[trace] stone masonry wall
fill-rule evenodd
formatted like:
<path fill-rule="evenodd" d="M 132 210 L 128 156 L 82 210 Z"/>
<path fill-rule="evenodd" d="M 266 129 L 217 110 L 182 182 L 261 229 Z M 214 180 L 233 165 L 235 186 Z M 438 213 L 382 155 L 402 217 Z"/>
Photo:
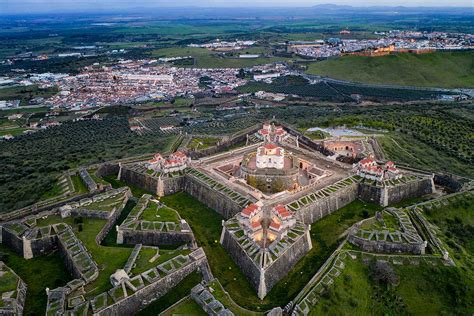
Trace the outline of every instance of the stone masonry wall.
<path fill-rule="evenodd" d="M 418 197 L 425 195 L 430 194 L 434 192 L 434 184 L 432 178 L 423 178 L 423 179 L 398 185 L 393 187 L 387 187 L 388 204 L 395 204 L 407 199 Z"/>
<path fill-rule="evenodd" d="M 424 242 L 414 244 L 404 243 L 396 243 L 384 241 L 378 241 L 366 240 L 358 237 L 354 235 L 350 234 L 348 237 L 348 241 L 358 246 L 364 251 L 368 252 L 385 253 L 411 253 L 420 255 L 425 253 L 425 246 Z"/>
<path fill-rule="evenodd" d="M 382 199 L 383 189 L 382 187 L 377 187 L 372 185 L 361 183 L 360 185 L 359 183 L 358 194 L 359 198 L 364 201 L 379 204 Z"/>
<path fill-rule="evenodd" d="M 242 206 L 232 200 L 228 197 L 214 190 L 203 184 L 190 175 L 185 175 L 185 183 L 184 190 L 191 195 L 197 199 L 202 203 L 206 205 L 220 214 L 226 219 L 229 219 L 242 210 Z"/>
<path fill-rule="evenodd" d="M 312 247 L 309 234 L 309 229 L 304 235 L 303 235 L 289 248 L 274 261 L 271 265 L 265 268 L 264 276 L 265 276 L 266 295 L 276 283 L 288 274 L 288 273 L 293 267 Z"/>
<path fill-rule="evenodd" d="M 255 264 L 248 256 L 238 243 L 227 230 L 224 225 L 221 238 L 221 243 L 234 262 L 238 265 L 241 270 L 254 288 L 258 291 L 260 283 L 260 276 L 261 272 L 260 267 Z"/>
<path fill-rule="evenodd" d="M 357 199 L 358 195 L 358 184 L 354 183 L 346 187 L 338 190 L 338 191 L 325 198 L 317 200 L 317 201 L 301 208 L 295 215 L 306 224 L 311 224 L 352 202 Z"/>
<path fill-rule="evenodd" d="M 56 234 L 52 236 L 46 236 L 42 238 L 30 240 L 30 244 L 32 257 L 35 257 L 45 255 L 51 253 L 56 250 L 57 250 L 58 246 L 58 242 Z"/>
<path fill-rule="evenodd" d="M 180 177 L 167 178 L 163 178 L 161 179 L 163 186 L 163 192 L 162 190 L 163 195 L 169 195 L 178 192 L 182 191 L 184 187 L 185 177 L 183 176 L 178 176 Z"/>
<path fill-rule="evenodd" d="M 135 171 L 127 168 L 126 166 L 122 166 L 120 174 L 120 179 L 132 185 L 136 186 L 154 194 L 158 194 L 158 179 L 151 177 Z"/>
<path fill-rule="evenodd" d="M 204 276 L 203 270 L 208 269 L 207 259 L 204 255 L 204 257 L 191 263 L 188 265 L 172 273 L 153 283 L 148 285 L 122 300 L 102 310 L 95 315 L 100 316 L 110 315 L 119 316 L 126 316 L 135 314 L 142 309 L 149 303 L 159 298 L 167 293 L 170 289 L 174 287 L 186 277 L 193 272 L 199 270 Z"/>
<path fill-rule="evenodd" d="M 22 238 L 17 236 L 8 230 L 3 227 L 2 227 L 1 231 L 2 235 L 2 244 L 6 245 L 9 249 L 11 249 L 21 256 L 23 256 L 23 242 Z"/>
<path fill-rule="evenodd" d="M 154 246 L 165 245 L 192 244 L 194 239 L 193 238 L 193 234 L 190 232 L 168 232 L 148 231 L 126 230 L 119 230 L 118 234 L 121 234 L 123 239 L 123 244 L 128 244 L 132 245 L 139 244 Z"/>
<path fill-rule="evenodd" d="M 118 174 L 120 168 L 118 163 L 103 163 L 105 164 L 101 164 L 97 169 L 95 173 L 96 175 L 97 176 L 101 178 L 105 176 L 116 174 Z"/>

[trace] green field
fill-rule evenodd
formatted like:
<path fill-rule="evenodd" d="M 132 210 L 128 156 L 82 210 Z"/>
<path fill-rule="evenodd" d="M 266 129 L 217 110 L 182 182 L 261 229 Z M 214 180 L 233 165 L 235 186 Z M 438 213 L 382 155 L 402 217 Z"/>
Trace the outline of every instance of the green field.
<path fill-rule="evenodd" d="M 305 285 L 324 262 L 337 247 L 342 239 L 341 234 L 354 223 L 364 218 L 363 210 L 367 210 L 367 216 L 380 209 L 378 206 L 356 201 L 331 214 L 312 225 L 311 236 L 313 248 L 306 256 L 299 261 L 286 277 L 279 281 L 263 300 L 258 299 L 256 293 L 239 268 L 234 262 L 219 242 L 221 230 L 221 216 L 186 193 L 178 193 L 173 195 L 166 196 L 161 198 L 164 203 L 177 210 L 182 218 L 186 219 L 191 226 L 199 245 L 203 247 L 205 251 L 214 276 L 219 279 L 222 285 L 236 303 L 245 308 L 255 311 L 265 311 L 273 307 L 282 305 L 291 300 Z"/>
<path fill-rule="evenodd" d="M 426 217 L 441 230 L 440 238 L 448 247 L 450 255 L 454 259 L 456 266 L 435 265 L 421 261 L 419 265 L 393 265 L 399 281 L 394 285 L 379 284 L 372 279 L 369 266 L 361 261 L 347 258 L 342 275 L 336 278 L 334 285 L 330 286 L 312 312 L 312 315 L 345 315 L 349 314 L 358 315 L 470 315 L 474 307 L 474 215 L 473 211 L 474 197 L 466 195 L 460 195 L 455 198 L 451 198 L 449 204 L 424 210 Z"/>
<path fill-rule="evenodd" d="M 165 57 L 188 56 L 194 57 L 195 61 L 193 67 L 202 68 L 238 68 L 253 67 L 251 66 L 262 64 L 288 60 L 288 58 L 278 57 L 261 57 L 248 59 L 244 59 L 236 57 L 224 57 L 218 56 L 218 53 L 209 50 L 205 48 L 187 47 L 176 47 L 172 48 L 165 48 L 152 51 L 152 57 Z M 256 48 L 248 49 L 249 52 L 261 51 Z M 243 50 L 241 54 L 245 54 L 248 50 Z"/>
<path fill-rule="evenodd" d="M 2 88 L 0 90 L 0 100 L 20 100 L 20 106 L 28 105 L 28 103 L 31 99 L 39 97 L 47 98 L 50 97 L 58 92 L 58 88 L 50 88 L 42 89 L 35 85 L 30 86 L 25 86 Z"/>
<path fill-rule="evenodd" d="M 338 79 L 367 83 L 386 84 L 413 86 L 455 88 L 474 88 L 474 52 L 469 51 L 467 52 L 438 52 L 420 55 L 405 53 L 379 57 L 347 56 L 309 64 L 307 72 L 310 74 L 320 75 Z"/>
<path fill-rule="evenodd" d="M 44 315 L 45 313 L 47 296 L 44 288 L 48 287 L 51 289 L 64 285 L 68 282 L 73 279 L 67 270 L 58 252 L 46 256 L 42 256 L 27 260 L 14 252 L 4 245 L 0 245 L 1 260 L 5 262 L 27 285 L 27 294 L 25 306 L 24 315 Z"/>

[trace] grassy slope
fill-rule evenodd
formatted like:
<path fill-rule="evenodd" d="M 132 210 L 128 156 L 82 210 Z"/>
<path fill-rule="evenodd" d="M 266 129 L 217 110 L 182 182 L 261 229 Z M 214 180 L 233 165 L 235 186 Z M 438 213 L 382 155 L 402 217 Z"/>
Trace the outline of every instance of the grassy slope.
<path fill-rule="evenodd" d="M 233 299 L 243 307 L 257 311 L 265 311 L 272 307 L 284 305 L 297 294 L 339 244 L 343 232 L 354 223 L 362 219 L 362 210 L 366 208 L 372 215 L 378 207 L 374 205 L 366 205 L 358 200 L 312 225 L 311 235 L 313 248 L 306 256 L 297 263 L 293 270 L 274 287 L 263 301 L 259 300 L 256 293 L 238 267 L 219 243 L 222 216 L 205 206 L 186 193 L 178 193 L 161 198 L 165 204 L 177 210 L 182 218 L 186 219 L 191 226 L 200 246 L 205 250 L 213 273 Z"/>
<path fill-rule="evenodd" d="M 441 238 L 447 245 L 456 263 L 456 267 L 444 266 L 433 266 L 429 264 L 394 266 L 400 280 L 399 284 L 393 288 L 388 290 L 384 287 L 378 286 L 370 279 L 368 267 L 360 261 L 346 260 L 346 267 L 341 276 L 336 279 L 335 284 L 323 298 L 312 312 L 315 315 L 329 314 L 334 315 L 343 315 L 347 314 L 360 315 L 398 315 L 402 314 L 419 315 L 466 315 L 471 313 L 474 308 L 474 276 L 473 272 L 474 264 L 474 240 L 472 236 L 474 232 L 474 197 L 469 198 L 464 196 L 457 201 L 453 201 L 448 205 L 424 211 L 427 218 L 439 227 L 442 233 Z"/>
<path fill-rule="evenodd" d="M 0 245 L 0 253 L 4 254 L 1 259 L 3 261 L 20 276 L 27 285 L 27 294 L 25 306 L 24 315 L 44 315 L 45 311 L 47 298 L 45 290 L 46 286 L 52 289 L 65 284 L 69 281 L 73 279 L 68 273 L 63 261 L 60 257 L 59 253 L 55 253 L 47 256 L 42 256 L 27 260 L 14 252 L 4 245 Z"/>
<path fill-rule="evenodd" d="M 469 87 L 474 87 L 474 52 L 437 52 L 433 53 L 419 55 L 406 53 L 379 57 L 347 56 L 310 64 L 308 69 L 308 73 L 321 75 L 339 79 L 349 80 L 359 82 L 393 84 L 399 85 L 444 87 L 448 88 Z"/>
<path fill-rule="evenodd" d="M 408 164 L 412 166 L 428 170 L 443 171 L 470 177 L 474 177 L 474 166 L 463 163 L 442 151 L 439 151 L 428 145 L 421 142 L 406 134 L 396 133 L 387 133 L 386 136 L 376 138 L 383 149 L 387 159 L 402 163 Z"/>

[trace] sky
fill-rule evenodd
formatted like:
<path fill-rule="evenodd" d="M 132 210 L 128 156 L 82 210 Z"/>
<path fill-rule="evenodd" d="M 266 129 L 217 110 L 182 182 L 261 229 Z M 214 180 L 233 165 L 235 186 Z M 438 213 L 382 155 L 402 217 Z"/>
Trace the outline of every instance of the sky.
<path fill-rule="evenodd" d="M 306 7 L 321 4 L 329 4 L 360 6 L 431 6 L 470 7 L 474 9 L 474 0 L 131 0 L 25 0 L 0 0 L 0 15 L 4 14 L 53 12 L 81 10 L 85 10 L 90 11 L 91 7 L 100 10 L 112 9 L 125 10 L 128 8 L 173 7 L 281 7 Z"/>

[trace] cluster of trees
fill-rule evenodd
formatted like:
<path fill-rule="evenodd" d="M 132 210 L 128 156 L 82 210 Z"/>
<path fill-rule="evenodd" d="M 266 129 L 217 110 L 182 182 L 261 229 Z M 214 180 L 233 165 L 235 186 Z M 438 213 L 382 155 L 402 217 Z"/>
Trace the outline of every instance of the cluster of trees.
<path fill-rule="evenodd" d="M 43 194 L 53 187 L 59 173 L 82 164 L 86 164 L 162 150 L 170 141 L 171 137 L 150 135 L 140 136 L 130 131 L 127 119 L 123 117 L 112 117 L 101 120 L 94 120 L 74 122 L 67 122 L 60 126 L 46 129 L 29 135 L 24 135 L 8 141 L 0 141 L 0 212 L 10 211 L 33 203 L 39 200 Z"/>
<path fill-rule="evenodd" d="M 361 99 L 382 100 L 397 100 L 402 101 L 430 99 L 436 98 L 441 94 L 436 92 L 423 90 L 411 89 L 384 88 L 378 87 L 368 87 L 360 85 L 321 82 L 314 84 L 310 84 L 307 79 L 300 76 L 285 76 L 275 79 L 271 84 L 260 82 L 250 82 L 246 85 L 238 88 L 239 91 L 245 93 L 254 93 L 258 91 L 263 91 L 298 95 L 304 97 L 309 97 L 323 100 L 340 101 L 342 102 L 353 101 L 352 95 L 360 95 Z"/>

